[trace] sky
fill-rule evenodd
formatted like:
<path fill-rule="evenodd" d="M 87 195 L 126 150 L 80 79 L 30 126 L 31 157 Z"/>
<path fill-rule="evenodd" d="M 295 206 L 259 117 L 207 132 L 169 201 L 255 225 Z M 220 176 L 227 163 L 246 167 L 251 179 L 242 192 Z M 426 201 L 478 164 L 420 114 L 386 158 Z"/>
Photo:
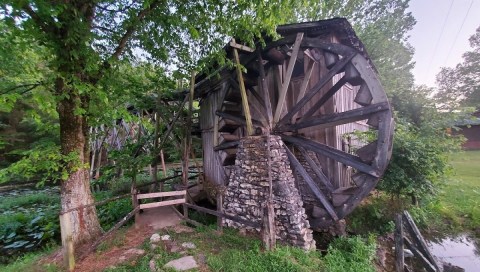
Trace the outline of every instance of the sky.
<path fill-rule="evenodd" d="M 462 54 L 467 51 L 471 50 L 468 39 L 480 25 L 480 0 L 411 0 L 409 9 L 417 21 L 417 22 L 410 34 L 409 42 L 415 49 L 414 60 L 416 64 L 413 71 L 416 84 L 423 84 L 433 87 L 435 86 L 435 77 L 439 72 L 441 67 L 455 67 L 458 63 L 462 62 Z"/>

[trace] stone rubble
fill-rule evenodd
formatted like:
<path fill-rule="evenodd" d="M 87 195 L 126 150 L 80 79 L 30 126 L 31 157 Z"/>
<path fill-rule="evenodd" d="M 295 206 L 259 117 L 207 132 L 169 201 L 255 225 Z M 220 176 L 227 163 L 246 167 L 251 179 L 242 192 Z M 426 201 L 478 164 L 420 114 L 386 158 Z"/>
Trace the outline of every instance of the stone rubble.
<path fill-rule="evenodd" d="M 226 213 L 234 214 L 246 220 L 261 223 L 264 210 L 268 196 L 269 188 L 267 160 L 268 153 L 267 144 L 267 136 L 250 136 L 240 140 L 235 163 L 235 168 L 231 171 L 223 203 L 223 208 Z M 270 140 L 270 151 L 274 202 L 276 239 L 307 250 L 315 249 L 315 244 L 300 193 L 297 189 L 294 176 L 291 169 L 289 160 L 280 137 L 271 135 Z M 227 226 L 257 232 L 261 232 L 260 228 L 255 229 L 230 220 L 223 220 Z"/>
<path fill-rule="evenodd" d="M 186 256 L 175 260 L 173 260 L 164 265 L 165 268 L 172 268 L 176 270 L 177 271 L 184 271 L 196 268 L 199 266 L 193 256 Z"/>

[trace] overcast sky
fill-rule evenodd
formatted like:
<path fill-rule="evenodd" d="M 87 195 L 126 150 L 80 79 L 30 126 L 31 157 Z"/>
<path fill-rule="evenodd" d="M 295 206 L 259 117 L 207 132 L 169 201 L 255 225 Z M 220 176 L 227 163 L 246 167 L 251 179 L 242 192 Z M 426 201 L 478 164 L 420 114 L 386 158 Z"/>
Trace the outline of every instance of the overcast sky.
<path fill-rule="evenodd" d="M 461 55 L 465 52 L 471 50 L 468 42 L 468 38 L 475 33 L 476 28 L 480 26 L 480 0 L 411 0 L 410 5 L 410 9 L 417 22 L 410 34 L 410 43 L 415 49 L 414 61 L 417 62 L 413 71 L 415 78 L 416 84 L 425 84 L 429 86 L 435 86 L 435 76 L 440 71 L 440 67 L 453 67 L 458 63 L 462 61 Z"/>

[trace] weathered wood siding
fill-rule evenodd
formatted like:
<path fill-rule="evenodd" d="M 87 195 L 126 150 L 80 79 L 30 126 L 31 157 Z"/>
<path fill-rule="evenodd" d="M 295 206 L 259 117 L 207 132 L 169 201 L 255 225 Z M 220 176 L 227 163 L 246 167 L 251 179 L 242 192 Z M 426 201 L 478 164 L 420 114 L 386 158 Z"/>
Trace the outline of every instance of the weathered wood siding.
<path fill-rule="evenodd" d="M 224 169 L 219 161 L 218 154 L 214 149 L 216 142 L 216 134 L 214 130 L 215 126 L 215 122 L 218 122 L 218 118 L 216 117 L 215 112 L 220 109 L 226 90 L 224 85 L 220 90 L 213 92 L 209 92 L 205 98 L 201 100 L 199 117 L 202 134 L 203 162 L 203 168 L 205 181 L 218 185 L 226 184 L 225 183 L 226 178 Z"/>

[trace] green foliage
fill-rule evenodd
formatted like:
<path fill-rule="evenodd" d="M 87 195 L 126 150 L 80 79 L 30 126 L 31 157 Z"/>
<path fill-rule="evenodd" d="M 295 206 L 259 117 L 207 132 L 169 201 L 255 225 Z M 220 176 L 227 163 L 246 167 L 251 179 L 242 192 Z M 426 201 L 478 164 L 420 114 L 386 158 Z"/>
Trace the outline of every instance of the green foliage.
<path fill-rule="evenodd" d="M 381 195 L 370 196 L 368 203 L 363 203 L 359 206 L 346 218 L 347 222 L 347 227 L 350 232 L 359 234 L 376 233 L 380 235 L 394 231 L 394 214 L 399 211 L 399 207 L 394 206 L 395 202 L 393 200 Z"/>
<path fill-rule="evenodd" d="M 480 27 L 478 27 L 475 34 L 470 37 L 469 42 L 473 50 L 463 53 L 463 61 L 453 68 L 443 68 L 437 76 L 437 83 L 439 87 L 439 91 L 436 93 L 435 97 L 439 104 L 446 109 L 453 110 L 457 109 L 459 107 L 472 107 L 480 110 L 480 71 L 478 68 L 480 65 Z"/>
<path fill-rule="evenodd" d="M 375 270 L 373 263 L 375 257 L 376 247 L 375 236 L 370 236 L 365 240 L 359 236 L 355 236 L 353 237 L 341 237 L 336 239 L 329 245 L 327 254 L 324 259 L 326 270 L 332 272 L 346 272 L 350 271 L 355 272 L 374 272 Z"/>
<path fill-rule="evenodd" d="M 116 223 L 133 209 L 131 201 L 131 198 L 127 197 L 128 198 L 119 199 L 97 207 L 97 214 L 99 218 L 101 226 L 104 230 L 108 230 L 116 224 Z M 100 201 L 114 196 L 108 192 L 103 192 L 101 193 L 94 193 L 95 201 Z"/>
<path fill-rule="evenodd" d="M 50 272 L 63 271 L 54 264 L 38 264 L 42 257 L 49 254 L 53 251 L 57 249 L 54 245 L 47 247 L 44 251 L 27 253 L 17 258 L 12 262 L 6 265 L 0 264 L 0 271 L 7 272 L 30 271 L 41 271 Z"/>
<path fill-rule="evenodd" d="M 425 126 L 421 128 L 414 127 L 412 124 L 405 122 L 401 119 L 397 119 L 393 147 L 392 157 L 388 167 L 378 186 L 379 189 L 397 197 L 401 195 L 419 198 L 435 195 L 438 191 L 439 186 L 444 182 L 446 177 L 450 172 L 450 168 L 448 162 L 448 155 L 452 152 L 458 150 L 460 145 L 458 139 L 447 134 L 446 131 Z"/>
<path fill-rule="evenodd" d="M 6 168 L 0 169 L 0 181 L 6 182 L 13 180 L 20 180 L 29 181 L 41 179 L 39 185 L 43 185 L 47 181 L 55 182 L 64 179 L 68 176 L 68 172 L 65 166 L 67 162 L 74 162 L 76 159 L 76 153 L 71 153 L 65 156 L 60 153 L 60 148 L 57 143 L 46 139 L 45 141 L 40 140 L 32 145 L 32 149 L 21 151 L 17 149 L 16 154 L 20 155 L 21 159 L 11 164 Z"/>
<path fill-rule="evenodd" d="M 48 190 L 44 190 L 46 192 L 37 194 L 31 193 L 30 194 L 2 197 L 0 203 L 0 210 L 3 211 L 0 215 L 0 250 L 1 254 L 0 263 L 4 263 L 9 261 L 13 258 L 29 251 L 36 250 L 41 247 L 56 240 L 59 236 L 58 208 L 59 197 Z"/>

